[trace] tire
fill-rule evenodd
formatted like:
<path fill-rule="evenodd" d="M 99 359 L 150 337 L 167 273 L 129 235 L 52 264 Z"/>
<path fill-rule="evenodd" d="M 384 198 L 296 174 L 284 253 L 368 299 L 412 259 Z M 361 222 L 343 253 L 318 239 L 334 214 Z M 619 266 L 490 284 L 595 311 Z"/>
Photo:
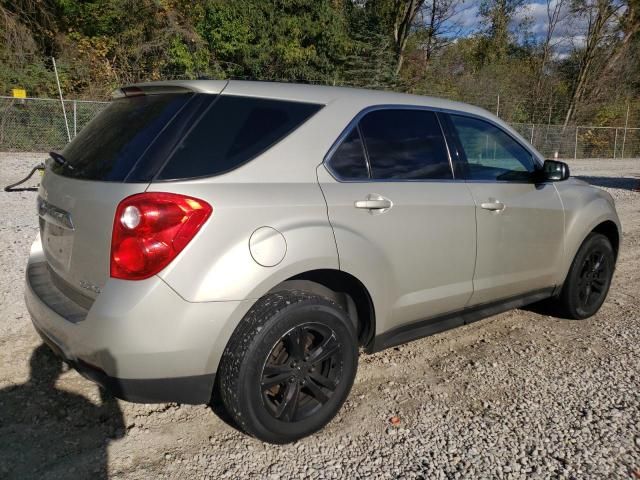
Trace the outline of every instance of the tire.
<path fill-rule="evenodd" d="M 614 270 L 615 262 L 615 255 L 610 241 L 604 235 L 597 233 L 591 233 L 587 237 L 576 254 L 560 294 L 560 305 L 565 315 L 574 319 L 585 319 L 591 317 L 599 310 L 607 296 Z"/>
<path fill-rule="evenodd" d="M 219 392 L 226 409 L 239 427 L 247 433 L 263 441 L 280 444 L 291 442 L 316 432 L 327 424 L 337 413 L 348 396 L 357 371 L 358 353 L 356 332 L 345 311 L 331 299 L 300 290 L 285 290 L 265 295 L 251 308 L 234 332 L 223 354 L 219 370 Z"/>

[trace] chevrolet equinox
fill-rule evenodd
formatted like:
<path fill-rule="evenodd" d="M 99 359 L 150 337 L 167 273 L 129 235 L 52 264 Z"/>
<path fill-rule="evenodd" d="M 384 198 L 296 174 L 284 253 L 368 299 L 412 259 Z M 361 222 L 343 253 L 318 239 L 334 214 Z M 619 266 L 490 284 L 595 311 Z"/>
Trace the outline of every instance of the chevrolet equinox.
<path fill-rule="evenodd" d="M 360 350 L 374 352 L 550 297 L 565 316 L 579 320 L 594 315 L 605 300 L 614 270 L 622 230 L 610 194 L 570 177 L 567 164 L 545 159 L 504 121 L 479 108 L 441 99 L 377 91 L 276 83 L 201 80 L 138 84 L 118 89 L 109 105 L 60 152 L 51 152 L 37 199 L 40 233 L 31 250 L 26 275 L 26 303 L 36 330 L 53 350 L 81 373 L 120 398 L 136 402 L 208 403 L 215 393 L 241 430 L 267 442 L 286 443 L 317 431 L 334 417 L 352 388 Z"/>

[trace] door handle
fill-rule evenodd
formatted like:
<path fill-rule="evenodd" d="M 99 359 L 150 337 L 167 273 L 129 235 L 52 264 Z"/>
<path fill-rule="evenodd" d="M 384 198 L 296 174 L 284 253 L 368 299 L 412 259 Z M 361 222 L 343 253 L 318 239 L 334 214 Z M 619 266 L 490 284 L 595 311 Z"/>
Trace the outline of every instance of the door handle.
<path fill-rule="evenodd" d="M 486 202 L 481 204 L 481 208 L 485 209 L 486 210 L 498 212 L 503 211 L 506 207 L 507 206 L 503 203 L 498 201 L 493 201 L 489 202 Z"/>
<path fill-rule="evenodd" d="M 385 209 L 391 207 L 391 202 L 388 200 L 360 200 L 355 202 L 355 207 L 363 209 Z"/>
<path fill-rule="evenodd" d="M 371 210 L 384 210 L 388 209 L 392 207 L 392 203 L 390 200 L 377 195 L 369 195 L 363 200 L 359 200 L 354 202 L 355 208 Z"/>

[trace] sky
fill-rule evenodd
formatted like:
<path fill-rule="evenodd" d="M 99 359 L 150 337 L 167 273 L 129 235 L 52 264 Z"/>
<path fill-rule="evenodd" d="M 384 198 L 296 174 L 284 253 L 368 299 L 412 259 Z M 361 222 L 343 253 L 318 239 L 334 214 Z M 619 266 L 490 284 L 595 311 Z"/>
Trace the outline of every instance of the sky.
<path fill-rule="evenodd" d="M 530 22 L 529 29 L 536 39 L 542 40 L 546 35 L 548 26 L 547 5 L 546 0 L 529 0 L 516 13 L 511 26 L 512 30 L 517 30 L 518 25 L 527 18 Z M 574 45 L 578 47 L 585 41 L 574 18 L 572 22 L 565 20 L 566 12 L 561 14 L 561 19 L 558 23 L 554 36 L 554 43 L 559 54 L 566 54 Z M 461 6 L 460 11 L 451 21 L 457 23 L 461 29 L 461 36 L 469 36 L 477 32 L 481 29 L 479 11 L 480 0 L 464 0 Z"/>

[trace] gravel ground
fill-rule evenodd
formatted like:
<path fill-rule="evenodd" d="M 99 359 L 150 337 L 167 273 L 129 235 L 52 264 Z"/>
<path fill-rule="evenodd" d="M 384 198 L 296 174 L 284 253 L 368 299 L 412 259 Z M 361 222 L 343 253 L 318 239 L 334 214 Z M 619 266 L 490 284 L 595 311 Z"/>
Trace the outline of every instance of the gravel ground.
<path fill-rule="evenodd" d="M 587 160 L 571 162 L 573 173 L 613 193 L 624 228 L 624 243 L 610 296 L 598 315 L 584 322 L 555 319 L 540 307 L 514 311 L 370 356 L 362 356 L 358 376 L 349 400 L 336 419 L 317 435 L 284 447 L 264 444 L 238 432 L 208 406 L 135 405 L 102 396 L 95 386 L 60 365 L 39 342 L 22 301 L 24 267 L 31 242 L 37 231 L 34 192 L 0 193 L 1 262 L 0 285 L 0 478 L 242 478 L 533 478 L 640 478 L 640 192 L 640 159 L 634 160 Z M 32 160 L 0 154 L 0 186 L 27 172 Z M 390 417 L 399 416 L 400 425 L 391 425 Z"/>

